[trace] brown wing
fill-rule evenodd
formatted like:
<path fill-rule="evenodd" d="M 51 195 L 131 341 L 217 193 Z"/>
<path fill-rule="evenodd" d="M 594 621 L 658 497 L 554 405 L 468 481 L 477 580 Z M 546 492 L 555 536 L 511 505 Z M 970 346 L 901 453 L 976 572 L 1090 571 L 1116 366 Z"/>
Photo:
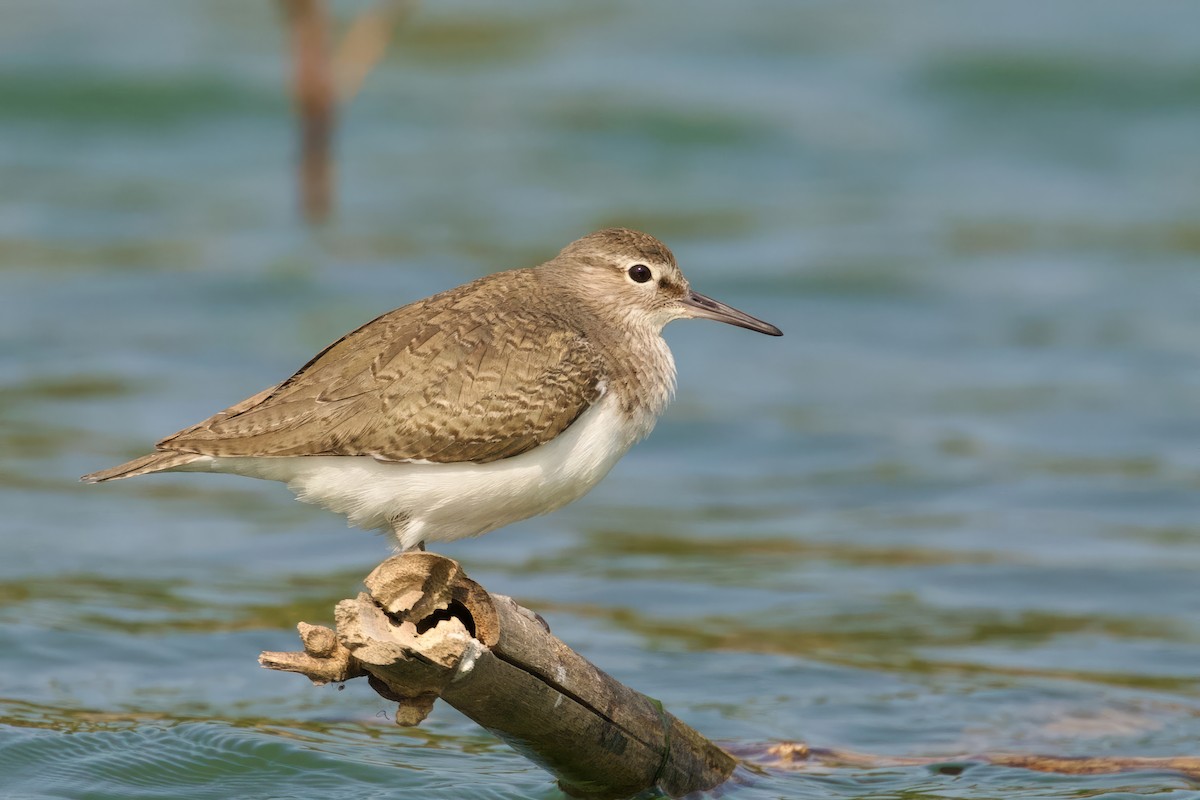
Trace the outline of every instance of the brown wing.
<path fill-rule="evenodd" d="M 597 357 L 587 341 L 541 303 L 540 287 L 530 270 L 507 273 L 509 283 L 500 284 L 494 275 L 386 314 L 331 345 L 288 380 L 160 442 L 158 448 L 217 456 L 370 455 L 381 459 L 484 463 L 517 455 L 546 442 L 565 430 L 600 394 L 602 374 Z"/>

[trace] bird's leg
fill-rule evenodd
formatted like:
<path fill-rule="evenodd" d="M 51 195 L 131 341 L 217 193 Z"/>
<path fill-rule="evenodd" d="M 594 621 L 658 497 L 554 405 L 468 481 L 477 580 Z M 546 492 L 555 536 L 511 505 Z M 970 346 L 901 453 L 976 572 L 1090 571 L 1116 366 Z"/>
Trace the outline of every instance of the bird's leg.
<path fill-rule="evenodd" d="M 395 516 L 390 519 L 390 523 L 393 537 L 397 543 L 402 543 L 406 540 L 409 526 L 412 522 L 411 518 L 406 512 Z M 422 539 L 414 545 L 406 546 L 401 550 L 401 554 L 413 552 L 424 552 L 426 548 L 424 539 Z"/>

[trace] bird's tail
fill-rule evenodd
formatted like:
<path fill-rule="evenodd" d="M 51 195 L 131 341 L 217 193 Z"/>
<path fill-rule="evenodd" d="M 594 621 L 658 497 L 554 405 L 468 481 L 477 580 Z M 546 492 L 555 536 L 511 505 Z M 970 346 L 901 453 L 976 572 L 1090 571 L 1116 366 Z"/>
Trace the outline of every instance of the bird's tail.
<path fill-rule="evenodd" d="M 89 484 L 127 478 L 150 473 L 168 470 L 185 465 L 203 456 L 175 451 L 158 451 L 132 460 L 119 465 L 82 476 L 80 480 Z"/>

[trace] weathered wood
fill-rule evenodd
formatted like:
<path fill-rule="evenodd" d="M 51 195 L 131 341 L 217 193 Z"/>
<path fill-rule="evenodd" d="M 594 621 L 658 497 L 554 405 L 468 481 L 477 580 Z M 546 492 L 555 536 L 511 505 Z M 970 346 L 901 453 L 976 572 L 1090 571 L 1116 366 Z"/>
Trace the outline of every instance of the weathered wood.
<path fill-rule="evenodd" d="M 397 722 L 419 724 L 440 697 L 556 776 L 565 792 L 582 796 L 622 797 L 655 788 L 675 797 L 712 788 L 728 780 L 738 761 L 650 699 L 613 679 L 556 638 L 542 619 L 506 596 L 491 594 L 467 577 L 454 560 L 430 553 L 411 553 L 385 560 L 365 581 L 368 592 L 337 604 L 337 632 L 308 626 L 301 629 L 304 653 L 263 653 L 259 662 L 270 668 L 301 672 L 319 684 L 369 674 L 373 688 L 398 703 Z"/>
<path fill-rule="evenodd" d="M 658 703 L 618 683 L 551 634 L 543 619 L 506 597 L 489 593 L 464 574 L 456 561 L 428 553 L 412 553 L 385 561 L 365 581 L 369 592 L 337 604 L 337 630 L 299 623 L 304 653 L 263 653 L 259 661 L 268 668 L 300 672 L 317 683 L 338 682 L 365 675 L 378 693 L 399 704 L 396 720 L 401 725 L 418 725 L 440 697 L 557 776 L 565 792 L 592 797 L 626 797 L 656 787 L 674 797 L 709 789 L 728 781 L 739 761 L 663 710 Z M 1200 758 L 1063 757 L 1004 753 L 930 757 L 894 757 L 812 747 L 797 742 L 735 749 L 736 756 L 767 770 L 804 770 L 818 764 L 828 767 L 867 768 L 921 765 L 954 774 L 976 763 L 1064 774 L 1096 774 L 1143 770 L 1171 771 L 1194 779 L 1200 775 Z"/>

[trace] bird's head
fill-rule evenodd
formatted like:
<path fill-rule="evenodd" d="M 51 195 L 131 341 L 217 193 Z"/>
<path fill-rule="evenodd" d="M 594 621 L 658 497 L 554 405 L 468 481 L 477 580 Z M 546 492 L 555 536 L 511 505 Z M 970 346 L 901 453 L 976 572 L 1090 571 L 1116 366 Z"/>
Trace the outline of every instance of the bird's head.
<path fill-rule="evenodd" d="M 692 290 L 669 249 L 653 236 L 626 228 L 607 228 L 574 241 L 561 251 L 558 256 L 541 267 L 582 295 L 595 306 L 661 330 L 667 323 L 677 319 L 698 318 L 712 319 L 774 336 L 783 335 L 777 327 Z"/>

